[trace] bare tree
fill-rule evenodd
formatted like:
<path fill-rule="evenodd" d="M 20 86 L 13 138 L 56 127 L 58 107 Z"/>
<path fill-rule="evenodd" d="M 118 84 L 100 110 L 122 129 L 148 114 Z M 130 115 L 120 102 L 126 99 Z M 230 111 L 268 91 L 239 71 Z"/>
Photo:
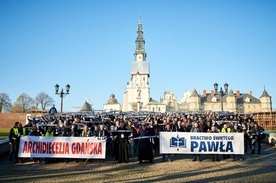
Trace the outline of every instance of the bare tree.
<path fill-rule="evenodd" d="M 11 100 L 10 99 L 8 95 L 9 94 L 4 93 L 0 93 L 0 113 L 10 111 L 12 106 Z"/>
<path fill-rule="evenodd" d="M 45 110 L 46 107 L 51 106 L 54 102 L 53 98 L 49 96 L 49 95 L 44 92 L 41 92 L 36 96 L 35 101 L 36 103 L 40 104 L 42 110 Z"/>
<path fill-rule="evenodd" d="M 12 112 L 26 113 L 27 112 L 32 108 L 34 104 L 34 100 L 28 95 L 24 93 L 22 93 L 17 99 L 15 103 L 14 102 L 14 107 L 12 108 Z"/>

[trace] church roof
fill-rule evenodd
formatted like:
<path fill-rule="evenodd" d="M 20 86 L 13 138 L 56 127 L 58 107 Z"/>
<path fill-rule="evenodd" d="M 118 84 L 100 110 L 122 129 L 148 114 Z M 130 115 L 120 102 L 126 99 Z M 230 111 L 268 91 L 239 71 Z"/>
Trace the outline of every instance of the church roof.
<path fill-rule="evenodd" d="M 264 90 L 261 97 L 270 97 L 266 90 L 264 88 Z"/>
<path fill-rule="evenodd" d="M 148 103 L 149 104 L 157 104 L 159 103 L 155 100 L 151 98 L 150 99 Z"/>
<path fill-rule="evenodd" d="M 197 89 L 194 89 L 191 95 L 191 97 L 199 97 L 199 95 L 196 90 Z"/>
<path fill-rule="evenodd" d="M 137 33 L 137 37 L 135 42 L 136 44 L 135 54 L 134 52 L 135 56 L 136 55 L 140 53 L 145 54 L 146 56 L 145 47 L 145 41 L 143 37 L 143 30 L 141 20 L 140 18 L 139 20 Z"/>
<path fill-rule="evenodd" d="M 245 93 L 243 94 L 242 94 L 238 97 L 237 98 L 237 104 L 241 104 L 244 103 L 246 98 L 249 98 L 250 99 L 250 103 L 261 103 L 259 99 L 256 98 L 249 94 Z"/>
<path fill-rule="evenodd" d="M 233 90 L 230 90 L 228 94 L 228 96 L 234 96 Z"/>
<path fill-rule="evenodd" d="M 201 101 L 202 103 L 207 102 L 214 102 L 211 100 L 215 97 L 217 100 L 217 102 L 221 102 L 221 95 L 220 94 L 216 94 L 212 95 L 211 93 L 207 93 L 206 96 L 202 96 L 201 99 Z M 225 94 L 222 98 L 223 102 L 225 102 L 226 101 Z"/>
<path fill-rule="evenodd" d="M 169 90 L 167 90 L 163 93 L 166 94 L 171 94 L 173 93 Z"/>
<path fill-rule="evenodd" d="M 87 102 L 85 102 L 82 107 L 80 111 L 93 111 L 90 104 Z"/>
<path fill-rule="evenodd" d="M 114 94 L 111 94 L 110 98 L 107 102 L 107 104 L 118 104 L 118 103 L 117 99 L 116 99 Z"/>
<path fill-rule="evenodd" d="M 238 97 L 236 93 L 235 95 L 231 89 L 228 94 L 224 94 L 222 97 L 223 102 L 227 102 L 226 101 L 227 96 L 235 96 L 236 98 L 237 104 L 241 104 L 244 103 L 246 98 L 249 98 L 250 99 L 250 103 L 260 103 L 260 100 L 251 95 L 247 93 L 241 93 Z M 213 101 L 212 99 L 215 97 L 217 100 L 217 102 L 221 102 L 221 94 L 216 94 L 212 95 L 211 93 L 207 93 L 206 96 L 201 96 L 201 103 L 206 103 L 204 102 L 210 103 L 208 102 L 212 103 Z"/>

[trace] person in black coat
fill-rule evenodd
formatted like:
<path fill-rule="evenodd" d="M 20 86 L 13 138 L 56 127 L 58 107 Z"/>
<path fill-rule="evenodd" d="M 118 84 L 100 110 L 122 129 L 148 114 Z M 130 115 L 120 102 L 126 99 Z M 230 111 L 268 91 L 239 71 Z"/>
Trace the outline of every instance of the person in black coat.
<path fill-rule="evenodd" d="M 150 138 L 146 138 L 153 135 L 151 130 L 148 128 L 146 123 L 144 123 L 143 125 L 142 123 L 142 127 L 139 131 L 138 134 L 141 138 L 139 142 L 139 152 L 138 157 L 139 163 L 142 163 L 143 160 L 149 160 L 150 163 L 153 163 L 153 157 L 152 148 Z"/>
<path fill-rule="evenodd" d="M 255 152 L 255 146 L 257 142 L 258 150 L 258 154 L 262 153 L 261 152 L 261 146 L 262 134 L 264 130 L 262 127 L 261 127 L 255 122 L 252 129 L 252 141 L 251 146 L 252 150 L 251 154 L 254 154 Z"/>
<path fill-rule="evenodd" d="M 19 142 L 20 138 L 18 132 L 19 134 L 18 130 L 19 122 L 15 122 L 15 123 L 14 127 L 10 129 L 9 136 L 10 152 L 9 157 L 10 161 L 14 164 L 18 162 L 18 149 L 17 144 L 19 144 Z"/>
<path fill-rule="evenodd" d="M 159 154 L 159 148 L 160 146 L 159 141 L 159 137 L 156 136 L 159 136 L 159 133 L 162 129 L 162 124 L 161 126 L 155 118 L 154 122 L 153 127 L 153 132 L 156 137 L 154 137 L 154 143 L 153 147 L 155 154 Z"/>
<path fill-rule="evenodd" d="M 120 131 L 117 133 L 116 141 L 118 144 L 118 163 L 122 163 L 123 162 L 128 163 L 129 161 L 128 146 L 129 142 L 128 141 L 130 133 L 128 132 L 120 132 L 122 130 L 122 131 L 126 131 L 128 129 L 125 127 L 125 123 L 121 121 L 120 123 L 120 127 L 116 129 L 118 130 L 116 131 Z"/>

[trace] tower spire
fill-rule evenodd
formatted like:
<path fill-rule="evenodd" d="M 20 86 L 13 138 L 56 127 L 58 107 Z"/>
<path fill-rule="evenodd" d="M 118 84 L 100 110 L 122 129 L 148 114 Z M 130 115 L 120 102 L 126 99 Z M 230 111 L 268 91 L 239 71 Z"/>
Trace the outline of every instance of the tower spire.
<path fill-rule="evenodd" d="M 139 20 L 139 24 L 141 24 L 141 10 L 139 8 L 139 18 L 138 16 Z"/>
<path fill-rule="evenodd" d="M 143 37 L 143 30 L 141 20 L 141 11 L 139 11 L 139 20 L 137 32 L 137 37 L 135 42 L 136 44 L 135 54 L 134 52 L 135 58 L 138 54 L 142 54 L 143 56 L 143 58 L 144 62 L 146 58 L 145 45 L 145 41 Z"/>

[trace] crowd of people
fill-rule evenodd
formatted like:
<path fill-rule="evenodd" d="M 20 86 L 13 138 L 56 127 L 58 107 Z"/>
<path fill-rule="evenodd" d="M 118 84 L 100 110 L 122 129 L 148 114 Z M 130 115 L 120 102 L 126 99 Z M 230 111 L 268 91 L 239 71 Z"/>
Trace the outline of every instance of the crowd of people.
<path fill-rule="evenodd" d="M 106 140 L 106 153 L 112 156 L 119 163 L 129 163 L 129 156 L 137 155 L 139 163 L 148 162 L 153 163 L 154 157 L 161 155 L 163 162 L 168 161 L 172 161 L 172 154 L 159 154 L 159 140 L 158 136 L 160 132 L 164 132 L 219 133 L 244 133 L 244 149 L 245 153 L 261 153 L 261 141 L 263 137 L 262 132 L 265 130 L 253 120 L 252 116 L 246 115 L 240 115 L 229 113 L 222 114 L 216 113 L 135 113 L 112 112 L 108 113 L 84 114 L 75 113 L 64 115 L 60 115 L 51 112 L 51 114 L 33 118 L 28 120 L 28 124 L 24 126 L 20 122 L 16 122 L 14 126 L 10 129 L 9 140 L 11 149 L 10 154 L 10 159 L 14 164 L 22 162 L 23 158 L 18 158 L 18 153 L 20 137 L 26 135 L 52 137 L 50 136 L 77 137 L 99 137 Z M 245 160 L 243 155 L 223 155 L 224 159 L 229 158 Z M 209 157 L 215 162 L 220 160 L 219 154 L 214 154 Z M 192 161 L 202 161 L 200 154 L 194 154 Z M 34 162 L 51 161 L 48 159 L 34 158 Z M 65 159 L 66 163 L 71 160 Z"/>

